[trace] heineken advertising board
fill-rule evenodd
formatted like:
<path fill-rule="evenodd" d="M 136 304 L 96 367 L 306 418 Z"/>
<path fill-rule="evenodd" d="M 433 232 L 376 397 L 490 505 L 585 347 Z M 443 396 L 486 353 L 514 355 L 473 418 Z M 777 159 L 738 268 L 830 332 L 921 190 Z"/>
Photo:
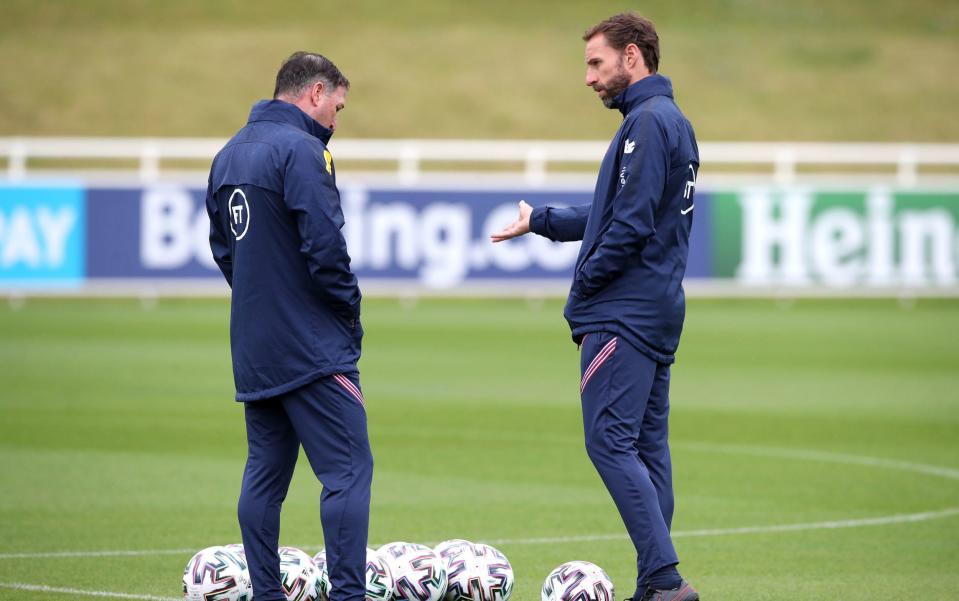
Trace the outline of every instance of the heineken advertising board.
<path fill-rule="evenodd" d="M 959 191 L 941 192 L 899 191 L 887 188 L 852 191 L 794 188 L 746 188 L 713 194 L 710 203 L 711 277 L 730 278 L 747 285 L 775 285 L 798 286 L 816 284 L 832 287 L 955 287 L 959 275 Z"/>

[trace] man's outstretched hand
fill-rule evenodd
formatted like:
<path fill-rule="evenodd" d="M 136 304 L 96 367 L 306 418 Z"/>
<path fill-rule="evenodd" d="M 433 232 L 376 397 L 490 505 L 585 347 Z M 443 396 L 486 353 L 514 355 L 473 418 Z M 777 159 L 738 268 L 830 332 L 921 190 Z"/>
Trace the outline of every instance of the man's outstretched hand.
<path fill-rule="evenodd" d="M 492 234 L 490 237 L 493 243 L 504 241 L 526 234 L 530 231 L 530 216 L 533 209 L 529 204 L 522 200 L 519 203 L 519 218 L 500 231 Z"/>

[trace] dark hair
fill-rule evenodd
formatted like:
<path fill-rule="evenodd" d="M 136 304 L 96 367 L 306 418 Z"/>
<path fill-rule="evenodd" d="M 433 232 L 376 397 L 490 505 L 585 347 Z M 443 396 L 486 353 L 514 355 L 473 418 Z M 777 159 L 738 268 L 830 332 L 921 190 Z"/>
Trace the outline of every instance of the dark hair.
<path fill-rule="evenodd" d="M 284 61 L 277 74 L 274 94 L 274 98 L 284 95 L 294 97 L 298 97 L 307 86 L 320 81 L 331 91 L 341 86 L 349 88 L 349 81 L 341 72 L 332 61 L 319 54 L 302 51 L 294 53 Z"/>
<path fill-rule="evenodd" d="M 612 48 L 622 51 L 630 44 L 634 44 L 639 48 L 646 66 L 651 73 L 657 73 L 660 55 L 659 39 L 654 26 L 651 21 L 634 12 L 628 12 L 615 15 L 588 29 L 583 36 L 583 41 L 588 41 L 596 35 L 603 34 Z"/>

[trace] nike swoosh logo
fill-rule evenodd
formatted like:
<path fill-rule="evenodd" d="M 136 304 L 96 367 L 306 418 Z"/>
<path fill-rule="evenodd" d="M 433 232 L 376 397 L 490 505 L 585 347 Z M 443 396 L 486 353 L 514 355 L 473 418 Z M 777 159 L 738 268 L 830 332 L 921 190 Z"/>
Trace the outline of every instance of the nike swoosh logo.
<path fill-rule="evenodd" d="M 694 207 L 694 205 L 692 205 L 686 209 L 681 209 L 681 215 L 685 215 L 692 211 Z"/>

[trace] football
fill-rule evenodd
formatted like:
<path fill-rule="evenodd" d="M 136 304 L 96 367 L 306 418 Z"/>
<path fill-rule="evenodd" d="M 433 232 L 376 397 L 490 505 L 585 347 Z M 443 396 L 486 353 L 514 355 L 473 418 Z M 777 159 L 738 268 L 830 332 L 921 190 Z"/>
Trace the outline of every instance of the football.
<path fill-rule="evenodd" d="M 280 561 L 281 588 L 288 601 L 322 601 L 319 571 L 310 556 L 301 550 L 293 547 L 282 547 L 278 550 Z"/>
<path fill-rule="evenodd" d="M 243 545 L 238 543 L 231 544 L 225 545 L 226 550 L 227 549 L 236 555 L 246 563 L 246 559 L 245 552 Z"/>
<path fill-rule="evenodd" d="M 444 567 L 448 568 L 449 558 L 462 553 L 464 549 L 472 544 L 471 542 L 463 539 L 452 539 L 441 542 L 434 547 L 434 551 L 444 562 Z"/>
<path fill-rule="evenodd" d="M 614 587 L 611 580 L 604 570 L 589 562 L 581 561 L 572 561 L 560 565 L 549 574 L 544 583 L 541 594 L 541 601 L 613 601 L 614 595 Z"/>
<path fill-rule="evenodd" d="M 319 601 L 328 601 L 331 587 L 327 565 L 325 549 L 321 549 L 312 559 L 317 570 L 318 582 Z"/>
<path fill-rule="evenodd" d="M 184 599 L 191 601 L 252 601 L 253 596 L 246 562 L 239 556 L 223 546 L 213 546 L 199 551 L 188 562 L 183 574 L 183 587 Z"/>
<path fill-rule="evenodd" d="M 447 587 L 446 572 L 441 559 L 433 550 L 426 546 L 412 543 L 394 542 L 380 547 L 377 552 L 386 564 L 394 579 L 393 592 L 393 601 L 438 601 L 443 598 Z"/>
<path fill-rule="evenodd" d="M 368 548 L 366 562 L 366 601 L 390 601 L 394 587 L 394 579 L 389 567 L 384 559 L 375 551 Z"/>
<path fill-rule="evenodd" d="M 327 568 L 326 567 L 326 552 L 325 547 L 315 554 L 312 559 L 317 568 L 325 572 Z"/>
<path fill-rule="evenodd" d="M 366 553 L 366 566 L 365 570 L 366 580 L 366 601 L 389 601 L 393 590 L 393 578 L 383 558 L 374 550 L 367 548 Z M 317 569 L 320 580 L 320 601 L 328 601 L 331 587 L 327 565 L 325 548 L 313 556 L 313 562 Z"/>
<path fill-rule="evenodd" d="M 513 587 L 513 572 L 507 557 L 492 546 L 461 541 L 448 541 L 438 546 L 447 572 L 448 587 L 445 596 L 446 601 L 508 601 Z"/>

